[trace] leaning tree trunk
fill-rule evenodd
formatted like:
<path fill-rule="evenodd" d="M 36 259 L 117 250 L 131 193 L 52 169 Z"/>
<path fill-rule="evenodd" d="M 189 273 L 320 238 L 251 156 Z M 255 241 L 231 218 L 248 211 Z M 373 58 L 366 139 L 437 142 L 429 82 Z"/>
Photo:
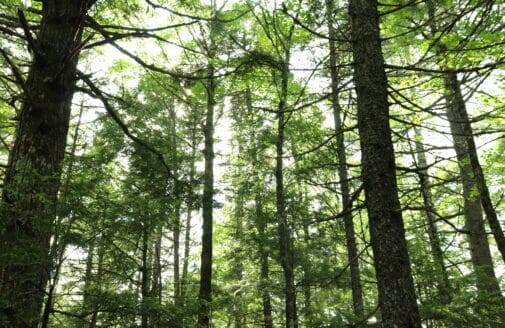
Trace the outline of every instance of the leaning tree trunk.
<path fill-rule="evenodd" d="M 456 128 L 461 135 L 457 136 L 460 140 L 457 147 L 461 147 L 460 151 L 465 153 L 466 158 L 472 171 L 476 188 L 479 193 L 479 197 L 490 227 L 503 260 L 505 261 L 505 237 L 497 216 L 484 175 L 482 168 L 479 161 L 477 150 L 473 136 L 473 132 L 466 108 L 466 104 L 461 93 L 461 87 L 456 73 L 451 73 L 445 76 L 445 85 L 449 94 L 450 106 L 447 110 L 447 114 L 451 125 L 451 129 Z"/>
<path fill-rule="evenodd" d="M 42 17 L 37 39 L 30 43 L 33 59 L 27 79 L 22 86 L 24 97 L 14 145 L 9 157 L 9 161 L 3 186 L 1 217 L 0 256 L 1 270 L 0 294 L 2 298 L 0 305 L 0 324 L 10 327 L 34 327 L 38 324 L 45 290 L 51 268 L 49 250 L 58 191 L 69 123 L 72 97 L 75 90 L 76 70 L 82 36 L 84 17 L 94 1 L 80 0 L 69 1 L 59 0 L 43 1 Z"/>
<path fill-rule="evenodd" d="M 334 126 L 337 142 L 337 148 L 340 188 L 342 196 L 342 208 L 345 213 L 343 218 L 345 230 L 347 253 L 349 263 L 351 280 L 351 285 L 354 313 L 358 319 L 364 317 L 364 304 L 362 288 L 360 278 L 360 272 L 359 263 L 352 212 L 350 210 L 352 206 L 350 191 L 347 162 L 347 158 L 345 150 L 343 124 L 341 117 L 342 113 L 342 109 L 339 102 L 339 78 L 337 68 L 337 57 L 335 40 L 336 38 L 336 31 L 333 22 L 334 1 L 330 0 L 326 0 L 326 6 L 329 36 L 329 48 L 330 52 L 329 56 L 331 84 L 331 98 L 334 120 Z"/>
<path fill-rule="evenodd" d="M 464 108 L 464 103 L 456 73 L 451 73 L 444 76 L 445 87 L 447 91 L 447 101 L 446 112 L 450 127 L 459 167 L 463 191 L 464 205 L 464 210 L 466 222 L 466 228 L 469 232 L 469 240 L 472 263 L 476 273 L 476 281 L 477 289 L 482 292 L 500 295 L 500 288 L 494 271 L 492 258 L 486 233 L 484 223 L 481 205 L 481 195 L 478 188 L 478 184 L 468 150 L 468 138 L 473 139 L 467 118 L 462 115 Z"/>
<path fill-rule="evenodd" d="M 387 97 L 387 81 L 381 47 L 377 1 L 351 0 L 349 6 L 354 64 L 354 73 L 358 107 L 358 124 L 362 156 L 362 175 L 369 221 L 371 244 L 373 250 L 379 296 L 379 306 L 381 311 L 383 327 L 421 327 L 405 234 L 400 203 L 399 204 L 394 153 L 389 122 L 389 109 Z"/>

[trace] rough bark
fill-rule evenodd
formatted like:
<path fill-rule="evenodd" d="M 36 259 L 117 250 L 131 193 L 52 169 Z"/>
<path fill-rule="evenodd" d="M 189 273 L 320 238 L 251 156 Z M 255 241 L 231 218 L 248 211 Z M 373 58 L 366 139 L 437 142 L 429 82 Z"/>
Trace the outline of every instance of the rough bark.
<path fill-rule="evenodd" d="M 33 59 L 27 79 L 23 87 L 24 97 L 14 145 L 10 154 L 3 187 L 0 235 L 1 272 L 0 293 L 2 297 L 0 304 L 0 323 L 10 327 L 35 327 L 39 322 L 44 293 L 51 268 L 51 260 L 49 255 L 50 239 L 52 233 L 56 201 L 59 185 L 70 116 L 71 102 L 75 87 L 76 70 L 83 28 L 83 18 L 94 1 L 73 1 L 53 0 L 43 2 L 42 17 L 37 39 L 30 45 L 33 55 Z"/>
<path fill-rule="evenodd" d="M 401 208 L 398 197 L 394 152 L 389 121 L 389 107 L 387 97 L 387 80 L 384 68 L 384 61 L 381 50 L 377 1 L 351 0 L 349 6 L 354 64 L 354 75 L 358 106 L 358 124 L 362 156 L 362 175 L 369 221 L 371 244 L 373 250 L 379 296 L 379 307 L 381 311 L 382 327 L 421 327 L 406 241 Z"/>
<path fill-rule="evenodd" d="M 333 22 L 334 0 L 326 0 L 326 11 L 328 24 L 329 38 L 329 48 L 330 52 L 329 57 L 330 66 L 331 88 L 332 91 L 331 98 L 334 120 L 334 127 L 336 135 L 337 145 L 338 166 L 339 170 L 340 189 L 342 196 L 342 208 L 346 213 L 343 218 L 346 238 L 347 254 L 350 269 L 353 306 L 354 313 L 358 319 L 364 316 L 364 305 L 362 289 L 360 278 L 359 260 L 358 256 L 352 212 L 348 210 L 352 208 L 352 203 L 350 195 L 349 179 L 348 175 L 347 160 L 344 141 L 343 124 L 341 119 L 342 111 L 339 100 L 339 77 L 337 69 L 337 60 L 335 38 L 336 40 L 336 32 Z"/>
<path fill-rule="evenodd" d="M 415 134 L 416 142 L 415 142 L 417 158 L 417 164 L 419 180 L 427 221 L 429 242 L 435 268 L 438 292 L 440 300 L 444 303 L 449 303 L 451 298 L 451 290 L 447 272 L 444 262 L 443 253 L 436 223 L 436 219 L 434 213 L 434 208 L 428 172 L 428 165 L 426 157 L 420 129 L 415 126 Z"/>

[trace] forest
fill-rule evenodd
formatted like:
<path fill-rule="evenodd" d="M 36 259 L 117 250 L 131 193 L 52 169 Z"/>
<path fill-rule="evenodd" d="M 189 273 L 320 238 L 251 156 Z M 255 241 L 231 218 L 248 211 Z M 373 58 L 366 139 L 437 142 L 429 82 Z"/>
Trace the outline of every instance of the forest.
<path fill-rule="evenodd" d="M 183 328 L 311 328 L 380 327 L 384 328 L 505 327 L 505 35 L 505 0 L 0 0 L 0 328 L 100 327 Z"/>

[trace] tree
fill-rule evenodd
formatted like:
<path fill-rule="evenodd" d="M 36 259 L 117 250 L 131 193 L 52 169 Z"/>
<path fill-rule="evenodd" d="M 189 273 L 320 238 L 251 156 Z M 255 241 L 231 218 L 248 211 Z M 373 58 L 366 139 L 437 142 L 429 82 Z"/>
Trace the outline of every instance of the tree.
<path fill-rule="evenodd" d="M 88 11 L 94 5 L 94 0 L 64 1 L 43 1 L 38 35 L 35 39 L 29 29 L 25 27 L 25 35 L 32 57 L 32 61 L 26 82 L 18 78 L 23 91 L 23 103 L 16 132 L 15 142 L 10 154 L 3 187 L 1 216 L 2 224 L 0 237 L 2 258 L 0 294 L 3 295 L 0 306 L 2 315 L 2 324 L 14 327 L 35 327 L 39 321 L 39 316 L 46 286 L 51 268 L 51 260 L 49 256 L 49 246 L 55 215 L 55 209 L 69 124 L 72 98 L 75 90 L 76 72 L 80 49 L 82 48 L 83 22 Z"/>
<path fill-rule="evenodd" d="M 351 20 L 351 33 L 354 62 L 354 75 L 358 106 L 358 124 L 362 156 L 362 175 L 369 221 L 371 239 L 379 293 L 379 303 L 382 319 L 382 325 L 386 327 L 421 327 L 404 231 L 401 206 L 398 200 L 394 154 L 389 123 L 387 92 L 387 80 L 384 67 L 384 61 L 381 51 L 377 2 L 353 0 L 349 4 L 349 12 Z"/>

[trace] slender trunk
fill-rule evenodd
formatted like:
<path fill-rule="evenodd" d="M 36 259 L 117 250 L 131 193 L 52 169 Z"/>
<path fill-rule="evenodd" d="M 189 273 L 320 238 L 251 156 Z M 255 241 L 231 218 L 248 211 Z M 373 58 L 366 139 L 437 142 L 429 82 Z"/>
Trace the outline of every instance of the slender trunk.
<path fill-rule="evenodd" d="M 209 63 L 207 72 L 209 77 L 206 83 L 207 97 L 207 102 L 206 117 L 204 129 L 204 160 L 205 164 L 203 181 L 204 179 L 202 206 L 202 217 L 203 221 L 202 244 L 200 282 L 199 298 L 198 325 L 199 328 L 205 328 L 210 327 L 210 303 L 212 300 L 211 288 L 212 274 L 212 252 L 213 216 L 214 174 L 213 170 L 214 154 L 213 146 L 214 142 L 214 117 L 215 95 L 216 86 L 214 77 L 214 69 L 213 64 Z"/>
<path fill-rule="evenodd" d="M 305 305 L 304 303 L 305 311 L 305 321 L 307 327 L 311 327 L 315 324 L 313 323 L 314 319 L 314 310 L 312 305 L 311 280 L 311 274 L 310 269 L 304 266 L 303 270 L 304 278 L 304 297 Z M 303 221 L 303 235 L 305 246 L 309 249 L 311 249 L 310 241 L 309 224 L 308 219 L 308 214 Z M 304 201 L 300 200 L 300 204 Z"/>
<path fill-rule="evenodd" d="M 150 278 L 149 271 L 149 264 L 150 262 L 148 258 L 149 250 L 149 227 L 144 225 L 144 230 L 142 236 L 142 258 L 141 281 L 141 328 L 148 328 L 148 309 L 149 289 L 149 284 Z"/>
<path fill-rule="evenodd" d="M 189 255 L 190 250 L 191 246 L 191 226 L 192 206 L 188 201 L 188 206 L 186 216 L 185 228 L 184 247 L 184 251 L 183 264 L 181 280 L 181 299 L 183 304 L 185 303 L 187 286 L 188 282 Z"/>
<path fill-rule="evenodd" d="M 85 313 L 92 308 L 92 301 L 93 297 L 90 294 L 91 287 L 93 283 L 92 279 L 93 279 L 92 273 L 93 267 L 93 261 L 95 250 L 95 241 L 93 238 L 88 245 L 88 252 L 86 258 L 86 266 L 84 276 L 83 298 L 82 305 L 82 310 L 83 318 L 85 317 Z"/>
<path fill-rule="evenodd" d="M 180 182 L 176 179 L 175 186 L 175 202 L 174 216 L 173 239 L 173 250 L 174 254 L 173 258 L 174 290 L 174 303 L 180 305 L 181 303 L 181 291 L 180 268 L 180 235 L 181 225 L 180 221 L 181 197 Z"/>
<path fill-rule="evenodd" d="M 68 224 L 64 227 L 66 228 L 62 235 L 61 231 L 63 227 L 63 224 L 60 219 L 55 222 L 56 227 L 52 243 L 50 247 L 50 258 L 52 259 L 54 268 L 49 280 L 49 285 L 47 291 L 46 301 L 44 307 L 41 322 L 41 328 L 47 328 L 49 322 L 49 318 L 53 310 L 54 294 L 58 281 L 61 268 L 63 264 L 63 260 L 67 245 L 61 238 L 68 234 L 75 220 L 75 216 L 71 214 Z M 70 153 L 70 161 L 65 182 L 61 192 L 62 196 L 58 202 L 65 205 L 69 189 L 75 162 L 75 155 L 84 108 L 83 104 L 81 102 L 77 123 L 75 127 Z"/>
<path fill-rule="evenodd" d="M 342 111 L 339 100 L 339 77 L 337 67 L 336 44 L 335 45 L 336 33 L 333 23 L 333 18 L 334 4 L 333 0 L 326 0 L 326 10 L 329 33 L 330 65 L 331 87 L 332 92 L 331 99 L 333 109 L 334 125 L 337 141 L 337 151 L 339 170 L 340 189 L 342 196 L 342 208 L 346 213 L 343 218 L 344 223 L 348 258 L 351 277 L 351 287 L 352 293 L 354 313 L 358 319 L 364 316 L 364 303 L 360 275 L 359 263 L 352 212 L 348 210 L 352 209 L 352 203 L 350 193 L 346 153 L 345 148 L 343 128 L 343 124 L 341 119 Z"/>
<path fill-rule="evenodd" d="M 469 232 L 469 240 L 472 263 L 476 272 L 476 284 L 479 291 L 494 294 L 499 294 L 500 290 L 498 282 L 494 271 L 492 258 L 486 233 L 484 223 L 481 205 L 481 195 L 478 190 L 477 183 L 468 151 L 467 144 L 470 131 L 465 130 L 465 120 L 462 114 L 464 103 L 456 73 L 449 73 L 444 78 L 445 85 L 447 92 L 447 102 L 446 113 L 448 118 L 459 167 L 463 191 L 464 205 L 464 209 L 466 221 L 466 228 Z"/>
<path fill-rule="evenodd" d="M 426 158 L 424 146 L 422 142 L 422 136 L 419 128 L 415 127 L 415 133 L 418 173 L 421 190 L 428 226 L 428 233 L 430 246 L 435 268 L 438 292 L 440 300 L 444 303 L 449 303 L 451 299 L 451 290 L 447 272 L 444 263 L 443 253 L 436 223 L 436 219 L 434 213 L 434 208 L 428 172 L 428 166 Z"/>
<path fill-rule="evenodd" d="M 483 171 L 479 161 L 477 150 L 474 139 L 473 131 L 471 125 L 466 108 L 466 104 L 461 93 L 461 87 L 457 77 L 456 73 L 450 73 L 445 79 L 445 85 L 450 95 L 451 105 L 451 113 L 448 112 L 448 116 L 451 115 L 454 120 L 452 123 L 459 126 L 462 142 L 460 147 L 463 147 L 468 160 L 472 169 L 474 179 L 476 188 L 479 194 L 480 200 L 488 221 L 490 227 L 503 260 L 505 261 L 505 237 L 492 202 Z"/>
<path fill-rule="evenodd" d="M 260 288 L 262 295 L 263 317 L 263 324 L 265 328 L 273 328 L 272 311 L 271 300 L 268 286 L 269 280 L 269 264 L 268 257 L 269 251 L 263 242 L 267 240 L 266 231 L 267 227 L 266 219 L 263 210 L 261 199 L 261 195 L 257 194 L 255 198 L 255 208 L 258 231 L 260 243 L 259 248 L 261 266 L 260 271 Z"/>
<path fill-rule="evenodd" d="M 233 267 L 234 275 L 234 280 L 238 282 L 238 290 L 233 294 L 235 295 L 233 304 L 234 308 L 233 314 L 234 318 L 234 328 L 239 328 L 243 327 L 244 317 L 245 317 L 244 302 L 242 298 L 242 290 L 243 269 L 244 271 L 242 253 L 243 255 L 242 244 L 239 239 L 242 238 L 243 230 L 243 224 L 242 222 L 244 213 L 243 208 L 244 206 L 243 191 L 239 191 L 239 195 L 237 197 L 235 213 L 236 225 L 234 241 L 235 240 L 238 247 L 234 251 L 234 263 Z M 241 154 L 243 150 L 239 145 L 239 151 Z"/>
<path fill-rule="evenodd" d="M 162 278 L 161 255 L 161 249 L 163 233 L 163 229 L 162 226 L 159 226 L 156 233 L 156 238 L 153 247 L 154 255 L 153 253 L 152 276 L 152 285 L 150 294 L 153 298 L 157 298 L 159 304 L 161 304 L 162 282 Z"/>
<path fill-rule="evenodd" d="M 444 74 L 443 79 L 446 92 L 446 115 L 449 121 L 454 147 L 457 157 L 463 191 L 465 222 L 466 228 L 469 232 L 468 239 L 472 264 L 476 275 L 476 286 L 479 292 L 488 296 L 495 295 L 498 301 L 503 303 L 499 285 L 494 271 L 492 258 L 485 229 L 481 204 L 491 205 L 489 195 L 482 171 L 479 163 L 471 127 L 466 110 L 466 105 L 461 92 L 461 88 L 456 71 Z M 430 31 L 433 36 L 440 31 L 435 20 L 436 3 L 428 0 L 428 16 L 430 20 Z M 497 242 L 503 245 L 505 250 L 502 228 L 490 212 L 488 218 Z M 437 52 L 443 52 L 448 47 L 442 43 L 438 45 Z M 505 321 L 505 311 L 498 315 Z M 483 195 L 487 200 L 482 201 Z M 500 323 L 497 327 L 502 327 Z"/>
<path fill-rule="evenodd" d="M 103 266 L 104 262 L 105 251 L 103 246 L 99 244 L 98 253 L 98 262 L 96 276 L 94 283 L 96 283 L 98 288 L 97 289 L 98 295 L 92 295 L 93 310 L 91 316 L 89 328 L 96 328 L 97 324 L 98 314 L 100 309 L 101 303 L 102 283 Z"/>
<path fill-rule="evenodd" d="M 182 272 L 181 283 L 181 296 L 182 304 L 186 303 L 185 302 L 188 279 L 189 257 L 191 245 L 191 220 L 193 208 L 193 204 L 190 196 L 187 202 L 187 207 L 185 227 L 184 248 L 183 268 Z M 192 148 L 191 157 L 189 178 L 189 182 L 190 186 L 193 186 L 195 173 L 196 141 L 195 130 L 193 128 L 192 133 Z"/>
<path fill-rule="evenodd" d="M 280 99 L 278 107 L 277 120 L 276 162 L 275 178 L 276 180 L 276 213 L 278 225 L 280 260 L 284 275 L 285 309 L 285 322 L 286 328 L 294 328 L 298 327 L 296 300 L 296 293 L 294 281 L 294 272 L 293 261 L 294 257 L 293 250 L 291 246 L 291 228 L 289 224 L 285 210 L 284 180 L 283 169 L 283 159 L 285 136 L 284 128 L 286 123 L 285 116 L 287 97 L 289 74 L 289 58 L 290 54 L 287 50 L 284 60 L 284 66 L 281 73 L 281 90 Z"/>
<path fill-rule="evenodd" d="M 51 267 L 49 252 L 56 204 L 70 116 L 71 102 L 75 87 L 75 76 L 83 28 L 82 20 L 93 1 L 71 1 L 55 0 L 43 2 L 42 17 L 37 39 L 31 45 L 34 56 L 27 79 L 23 86 L 24 98 L 14 145 L 9 155 L 9 161 L 3 185 L 1 216 L 0 255 L 1 271 L 0 292 L 2 299 L 0 303 L 0 324 L 11 327 L 35 327 L 39 323 L 45 288 L 49 278 Z"/>
<path fill-rule="evenodd" d="M 373 250 L 379 296 L 379 306 L 381 311 L 383 327 L 408 327 L 417 328 L 421 327 L 405 234 L 401 208 L 398 196 L 394 153 L 389 122 L 389 107 L 387 97 L 387 81 L 381 47 L 377 1 L 350 0 L 349 8 L 354 65 L 354 74 L 358 107 L 358 124 L 362 156 L 362 175 L 369 221 L 371 244 Z"/>

